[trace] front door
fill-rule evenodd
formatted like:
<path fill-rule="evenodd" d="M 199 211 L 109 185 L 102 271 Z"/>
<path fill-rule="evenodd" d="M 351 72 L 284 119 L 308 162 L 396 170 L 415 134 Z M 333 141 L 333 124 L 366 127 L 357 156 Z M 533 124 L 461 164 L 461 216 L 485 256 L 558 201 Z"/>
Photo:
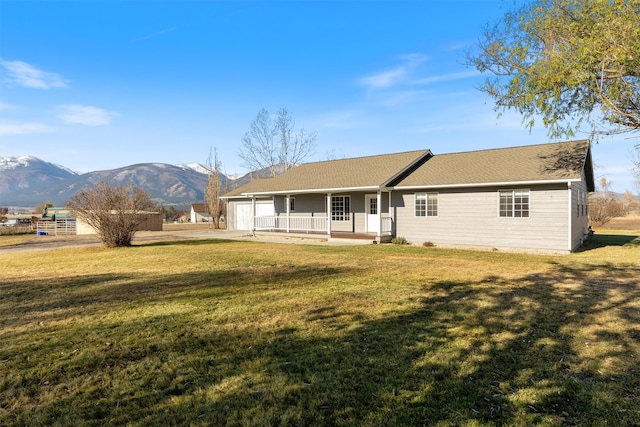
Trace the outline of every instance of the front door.
<path fill-rule="evenodd" d="M 374 233 L 378 233 L 380 228 L 379 211 L 377 195 L 374 194 L 370 195 L 365 195 L 365 206 L 367 222 L 367 232 Z"/>

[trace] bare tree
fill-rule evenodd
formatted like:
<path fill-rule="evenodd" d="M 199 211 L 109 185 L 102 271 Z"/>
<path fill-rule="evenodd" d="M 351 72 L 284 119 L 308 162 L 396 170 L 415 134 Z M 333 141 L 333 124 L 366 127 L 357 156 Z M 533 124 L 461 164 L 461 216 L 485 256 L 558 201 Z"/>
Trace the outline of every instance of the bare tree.
<path fill-rule="evenodd" d="M 246 166 L 253 170 L 268 169 L 271 177 L 275 176 L 280 172 L 285 172 L 301 162 L 310 155 L 315 147 L 317 135 L 315 131 L 308 131 L 302 128 L 296 130 L 294 118 L 286 108 L 280 109 L 276 118 L 272 118 L 267 110 L 263 108 L 251 124 L 248 132 L 244 135 L 239 153 L 239 157 L 244 160 Z"/>
<path fill-rule="evenodd" d="M 612 218 L 617 217 L 624 216 L 624 206 L 621 200 L 616 200 L 609 192 L 613 182 L 607 180 L 605 177 L 601 177 L 600 184 L 602 191 L 600 195 L 594 195 L 589 197 L 589 221 L 595 226 L 603 226 L 609 222 Z"/>
<path fill-rule="evenodd" d="M 94 188 L 76 193 L 66 205 L 75 213 L 76 217 L 83 220 L 96 231 L 105 246 L 110 247 L 130 246 L 137 227 L 148 218 L 151 211 L 157 211 L 157 207 L 148 192 L 130 185 L 113 187 L 101 180 Z"/>
<path fill-rule="evenodd" d="M 220 229 L 220 219 L 225 213 L 225 205 L 221 198 L 223 194 L 222 179 L 222 175 L 220 171 L 222 165 L 218 158 L 217 150 L 211 147 L 206 165 L 208 176 L 207 186 L 205 190 L 205 201 L 212 219 L 212 224 L 215 229 Z"/>

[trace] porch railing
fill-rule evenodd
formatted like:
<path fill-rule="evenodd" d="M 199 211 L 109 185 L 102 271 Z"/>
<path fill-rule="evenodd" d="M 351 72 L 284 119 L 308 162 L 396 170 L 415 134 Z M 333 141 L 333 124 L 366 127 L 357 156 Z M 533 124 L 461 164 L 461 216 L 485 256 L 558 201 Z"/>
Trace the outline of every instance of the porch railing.
<path fill-rule="evenodd" d="M 287 223 L 287 216 L 260 216 L 254 218 L 255 230 L 262 231 L 266 231 L 270 230 L 275 231 L 306 232 L 304 233 L 315 232 L 327 232 L 327 218 L 322 216 L 290 216 Z M 393 219 L 390 217 L 381 217 L 381 235 L 391 235 L 393 230 Z"/>
<path fill-rule="evenodd" d="M 262 216 L 258 217 L 255 217 L 255 230 L 271 230 L 301 232 L 327 232 L 327 218 L 320 216 L 289 216 L 287 225 L 287 216 Z"/>
<path fill-rule="evenodd" d="M 393 223 L 393 219 L 390 217 L 382 217 L 381 232 L 381 234 L 386 235 L 391 234 L 392 232 Z"/>

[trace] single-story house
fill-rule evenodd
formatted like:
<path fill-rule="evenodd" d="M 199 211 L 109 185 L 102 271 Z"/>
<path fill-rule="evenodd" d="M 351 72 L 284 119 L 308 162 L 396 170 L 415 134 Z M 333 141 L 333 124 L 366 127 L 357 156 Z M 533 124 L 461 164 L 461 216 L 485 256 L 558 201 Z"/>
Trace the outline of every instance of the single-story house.
<path fill-rule="evenodd" d="M 256 180 L 225 195 L 228 205 L 228 229 L 256 233 L 270 231 L 293 233 L 320 233 L 328 237 L 368 236 L 378 242 L 390 241 L 394 237 L 403 237 L 412 244 L 432 243 L 436 245 L 567 252 L 577 249 L 588 235 L 588 193 L 595 190 L 591 153 L 588 140 L 575 141 L 435 155 L 429 150 L 416 151 L 302 164 L 277 177 Z"/>
<path fill-rule="evenodd" d="M 206 204 L 202 203 L 195 203 L 191 205 L 190 216 L 190 220 L 192 223 L 205 222 L 211 222 L 212 218 L 209 212 Z"/>

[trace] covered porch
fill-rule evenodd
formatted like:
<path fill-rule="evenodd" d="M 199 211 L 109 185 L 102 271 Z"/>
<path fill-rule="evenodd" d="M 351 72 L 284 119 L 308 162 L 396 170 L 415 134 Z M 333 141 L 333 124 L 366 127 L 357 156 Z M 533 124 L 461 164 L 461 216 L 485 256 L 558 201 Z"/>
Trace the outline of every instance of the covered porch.
<path fill-rule="evenodd" d="M 330 238 L 353 239 L 370 239 L 379 243 L 391 241 L 394 234 L 394 220 L 390 214 L 391 196 L 390 192 L 379 191 L 375 193 L 351 193 L 299 194 L 273 195 L 273 201 L 274 209 L 273 214 L 263 215 L 255 214 L 255 199 L 252 199 L 252 233 L 288 233 L 308 235 L 319 235 Z"/>

